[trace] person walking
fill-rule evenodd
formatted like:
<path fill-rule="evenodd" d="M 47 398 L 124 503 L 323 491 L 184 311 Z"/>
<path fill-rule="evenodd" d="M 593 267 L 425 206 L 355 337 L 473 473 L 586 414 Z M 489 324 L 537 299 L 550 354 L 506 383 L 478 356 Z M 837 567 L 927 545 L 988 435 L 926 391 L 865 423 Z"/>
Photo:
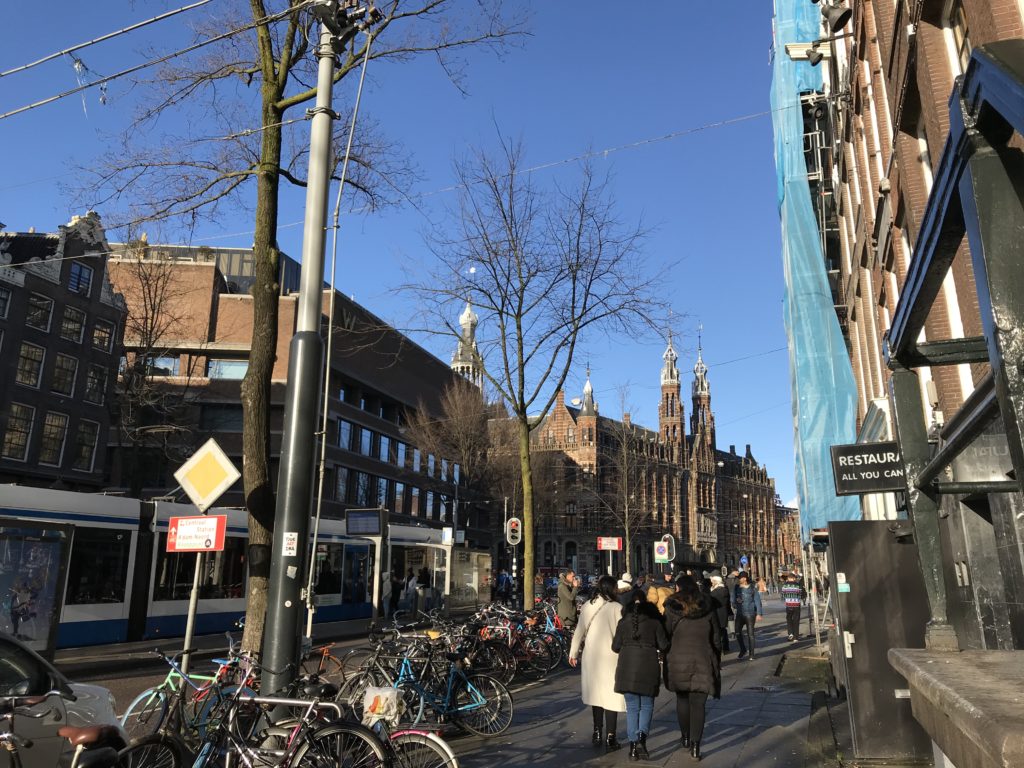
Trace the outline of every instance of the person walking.
<path fill-rule="evenodd" d="M 782 597 L 785 606 L 788 636 L 789 642 L 795 642 L 799 637 L 799 629 L 802 603 L 806 600 L 806 593 L 804 587 L 797 581 L 796 574 L 789 572 L 786 577 L 786 581 L 781 589 Z"/>
<path fill-rule="evenodd" d="M 733 601 L 735 616 L 735 632 L 739 648 L 738 659 L 748 658 L 753 661 L 755 646 L 755 623 L 763 617 L 763 608 L 760 594 L 755 586 L 750 583 L 749 575 L 745 571 L 738 574 L 737 581 L 733 596 Z M 747 641 L 745 642 L 744 633 Z"/>
<path fill-rule="evenodd" d="M 729 649 L 728 634 L 728 624 L 729 618 L 732 614 L 732 600 L 721 576 L 713 573 L 710 577 L 711 587 L 710 596 L 714 603 L 720 630 L 720 645 L 723 653 L 727 653 Z"/>
<path fill-rule="evenodd" d="M 706 701 L 709 695 L 719 698 L 721 694 L 720 642 L 721 634 L 715 609 L 709 598 L 703 595 L 693 578 L 681 578 L 678 583 L 679 591 L 665 602 L 665 624 L 670 643 L 664 666 L 666 687 L 676 694 L 676 708 L 682 747 L 689 748 L 691 757 L 701 760 L 700 745 L 703 737 Z"/>
<path fill-rule="evenodd" d="M 615 672 L 615 691 L 624 695 L 626 708 L 627 736 L 629 743 L 629 758 L 634 761 L 649 759 L 646 741 L 650 731 L 654 702 L 660 687 L 660 667 L 657 653 L 668 651 L 669 644 L 660 613 L 655 606 L 648 602 L 640 590 L 632 590 L 632 600 L 624 608 L 612 642 L 612 650 L 619 654 Z"/>
<path fill-rule="evenodd" d="M 497 580 L 497 598 L 503 605 L 507 605 L 511 602 L 513 589 L 512 580 L 506 569 L 502 569 Z"/>
<path fill-rule="evenodd" d="M 625 572 L 621 576 L 617 583 L 618 600 L 624 608 L 632 602 L 634 588 L 632 576 L 629 572 Z"/>
<path fill-rule="evenodd" d="M 592 742 L 595 746 L 605 745 L 606 752 L 616 751 L 621 746 L 617 739 L 617 714 L 626 710 L 625 697 L 614 689 L 618 657 L 611 647 L 622 612 L 622 607 L 618 600 L 615 577 L 605 575 L 600 577 L 593 597 L 583 605 L 572 640 L 569 653 L 569 664 L 574 667 L 578 666 L 582 654 L 581 695 L 584 704 L 591 706 L 594 726 Z"/>
<path fill-rule="evenodd" d="M 574 571 L 569 570 L 560 575 L 557 591 L 557 601 L 556 612 L 563 625 L 569 630 L 576 624 L 578 611 L 576 603 L 576 598 L 579 590 L 580 582 Z"/>

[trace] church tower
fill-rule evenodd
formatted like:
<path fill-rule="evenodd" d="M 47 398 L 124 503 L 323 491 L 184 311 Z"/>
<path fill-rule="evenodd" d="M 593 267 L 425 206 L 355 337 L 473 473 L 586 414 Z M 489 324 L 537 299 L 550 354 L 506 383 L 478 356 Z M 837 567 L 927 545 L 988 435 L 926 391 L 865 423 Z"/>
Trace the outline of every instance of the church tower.
<path fill-rule="evenodd" d="M 663 355 L 664 364 L 661 371 L 661 396 L 658 408 L 659 424 L 659 433 L 662 441 L 667 445 L 674 445 L 682 443 L 685 439 L 684 410 L 680 397 L 680 377 L 676 363 L 678 356 L 674 349 L 671 336 L 668 340 L 668 345 Z"/>
<path fill-rule="evenodd" d="M 707 377 L 707 368 L 702 358 L 702 349 L 699 340 L 697 360 L 694 369 L 694 379 L 692 385 L 692 399 L 691 434 L 696 438 L 699 433 L 703 434 L 713 448 L 715 444 L 715 436 L 714 417 L 711 408 L 710 386 Z"/>
<path fill-rule="evenodd" d="M 452 357 L 451 369 L 465 378 L 478 388 L 482 389 L 483 381 L 483 366 L 475 338 L 475 333 L 478 322 L 478 317 L 467 300 L 465 309 L 459 318 L 461 332 L 456 351 Z"/>

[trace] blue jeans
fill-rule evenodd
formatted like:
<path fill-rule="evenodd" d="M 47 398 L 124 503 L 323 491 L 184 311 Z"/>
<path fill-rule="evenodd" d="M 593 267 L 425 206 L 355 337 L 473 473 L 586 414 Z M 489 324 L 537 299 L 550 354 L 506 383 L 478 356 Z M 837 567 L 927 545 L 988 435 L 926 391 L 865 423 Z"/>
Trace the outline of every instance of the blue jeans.
<path fill-rule="evenodd" d="M 649 734 L 653 713 L 654 697 L 630 693 L 625 693 L 627 732 L 628 742 L 638 742 L 640 733 Z"/>

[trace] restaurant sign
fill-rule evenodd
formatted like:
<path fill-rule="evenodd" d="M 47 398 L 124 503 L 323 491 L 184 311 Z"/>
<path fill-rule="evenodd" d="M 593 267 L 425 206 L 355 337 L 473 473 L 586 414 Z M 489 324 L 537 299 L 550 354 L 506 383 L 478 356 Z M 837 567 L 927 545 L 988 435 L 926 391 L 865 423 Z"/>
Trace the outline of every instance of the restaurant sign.
<path fill-rule="evenodd" d="M 833 470 L 837 496 L 866 494 L 906 490 L 904 470 L 897 442 L 877 442 L 831 446 Z"/>

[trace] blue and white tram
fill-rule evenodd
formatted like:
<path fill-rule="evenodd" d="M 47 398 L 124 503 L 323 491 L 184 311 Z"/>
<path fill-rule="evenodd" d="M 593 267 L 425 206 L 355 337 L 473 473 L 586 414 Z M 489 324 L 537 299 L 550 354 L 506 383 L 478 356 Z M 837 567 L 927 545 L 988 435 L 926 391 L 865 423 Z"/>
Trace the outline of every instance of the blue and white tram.
<path fill-rule="evenodd" d="M 0 517 L 44 525 L 60 524 L 73 526 L 56 643 L 57 648 L 112 643 L 183 635 L 196 556 L 165 552 L 169 517 L 195 514 L 194 506 L 159 502 L 151 503 L 118 497 L 3 485 L 0 489 Z M 315 621 L 332 622 L 369 618 L 372 612 L 367 586 L 372 583 L 373 553 L 367 540 L 345 537 L 343 522 L 322 521 L 316 551 L 317 570 L 314 581 L 318 606 Z M 196 632 L 211 633 L 229 630 L 244 612 L 247 555 L 245 511 L 217 509 L 210 512 L 228 515 L 228 528 L 224 552 L 207 554 L 202 573 Z"/>

